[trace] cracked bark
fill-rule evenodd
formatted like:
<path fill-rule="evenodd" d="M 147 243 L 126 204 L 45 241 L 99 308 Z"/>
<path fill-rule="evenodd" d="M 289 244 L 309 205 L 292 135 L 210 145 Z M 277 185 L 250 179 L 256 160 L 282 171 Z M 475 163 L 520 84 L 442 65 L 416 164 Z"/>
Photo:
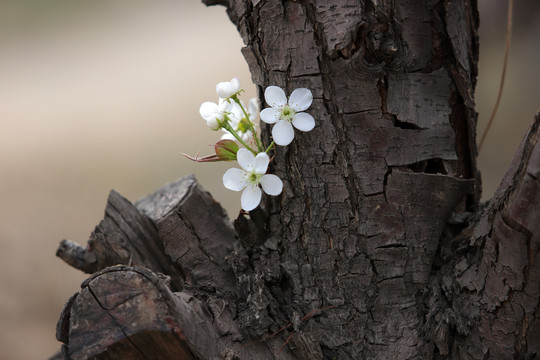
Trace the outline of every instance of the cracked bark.
<path fill-rule="evenodd" d="M 478 51 L 476 2 L 446 0 L 408 1 L 270 1 L 206 1 L 207 5 L 223 4 L 245 42 L 243 52 L 261 96 L 266 85 L 278 85 L 290 93 L 294 88 L 309 87 L 315 96 L 310 111 L 318 124 L 310 133 L 298 133 L 290 147 L 277 147 L 271 171 L 284 180 L 283 196 L 265 199 L 259 214 L 267 213 L 266 241 L 259 241 L 260 215 L 255 226 L 244 214 L 236 220 L 237 235 L 221 208 L 191 177 L 173 183 L 133 205 L 126 200 L 120 201 L 131 216 L 116 216 L 109 210 L 86 249 L 64 241 L 60 248 L 63 259 L 84 271 L 94 272 L 117 263 L 142 266 L 169 276 L 171 284 L 147 270 L 129 267 L 111 268 L 92 277 L 64 308 L 57 332 L 65 358 L 79 359 L 103 356 L 139 353 L 150 356 L 153 344 L 164 343 L 162 359 L 177 351 L 176 358 L 195 359 L 533 359 L 540 351 L 540 267 L 538 257 L 540 246 L 540 147 L 538 143 L 540 119 L 536 118 L 497 193 L 487 206 L 479 206 L 480 178 L 476 165 L 474 92 Z M 122 324 L 114 312 L 120 307 L 142 321 Z M 123 306 L 106 307 L 98 294 Z M 98 301 L 93 311 L 81 311 L 86 305 Z M 269 128 L 263 126 L 263 135 L 268 143 Z M 112 194 L 107 207 L 118 198 Z"/>

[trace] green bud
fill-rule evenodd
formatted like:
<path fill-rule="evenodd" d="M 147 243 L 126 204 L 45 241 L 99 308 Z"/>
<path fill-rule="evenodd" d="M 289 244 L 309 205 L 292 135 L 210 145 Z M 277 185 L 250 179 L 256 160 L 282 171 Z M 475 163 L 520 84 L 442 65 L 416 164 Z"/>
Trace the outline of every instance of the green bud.
<path fill-rule="evenodd" d="M 225 140 L 221 140 L 214 145 L 215 152 L 219 159 L 226 160 L 236 160 L 236 155 L 239 149 L 238 145 L 235 141 L 226 139 Z"/>

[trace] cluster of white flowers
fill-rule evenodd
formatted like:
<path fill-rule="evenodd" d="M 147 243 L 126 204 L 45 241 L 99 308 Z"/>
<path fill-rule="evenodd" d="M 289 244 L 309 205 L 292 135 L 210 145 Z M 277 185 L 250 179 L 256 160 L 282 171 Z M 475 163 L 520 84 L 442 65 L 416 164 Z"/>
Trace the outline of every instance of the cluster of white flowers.
<path fill-rule="evenodd" d="M 235 191 L 242 191 L 241 202 L 242 209 L 250 211 L 256 208 L 260 203 L 263 191 L 269 195 L 276 196 L 282 193 L 283 183 L 278 176 L 271 174 L 266 174 L 270 160 L 268 153 L 275 145 L 285 146 L 290 144 L 294 138 L 294 128 L 306 132 L 314 129 L 315 123 L 314 117 L 305 112 L 310 106 L 313 100 L 311 90 L 304 88 L 300 88 L 293 91 L 288 100 L 284 91 L 276 86 L 269 86 L 264 93 L 266 103 L 271 106 L 260 112 L 260 119 L 268 124 L 275 124 L 272 129 L 272 142 L 268 147 L 264 147 L 261 139 L 257 132 L 255 121 L 259 113 L 259 107 L 256 99 L 250 99 L 247 111 L 239 96 L 243 91 L 237 78 L 233 78 L 230 82 L 221 82 L 216 85 L 216 92 L 219 98 L 218 102 L 204 102 L 200 107 L 199 112 L 209 128 L 215 131 L 222 129 L 225 133 L 215 147 L 216 153 L 202 158 L 188 158 L 201 162 L 236 160 L 242 169 L 232 168 L 223 175 L 223 183 L 226 188 Z"/>

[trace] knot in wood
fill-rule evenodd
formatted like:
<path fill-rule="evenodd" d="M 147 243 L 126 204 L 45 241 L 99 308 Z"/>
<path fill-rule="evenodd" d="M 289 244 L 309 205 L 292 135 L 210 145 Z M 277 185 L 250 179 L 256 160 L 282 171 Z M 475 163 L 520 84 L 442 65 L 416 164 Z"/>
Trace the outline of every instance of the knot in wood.
<path fill-rule="evenodd" d="M 368 34 L 368 40 L 367 44 L 368 48 L 367 57 L 368 62 L 374 64 L 389 63 L 399 51 L 399 47 L 393 37 L 393 33 L 390 31 L 383 31 L 383 29 L 375 29 Z"/>
<path fill-rule="evenodd" d="M 366 46 L 365 58 L 368 63 L 372 65 L 381 65 L 388 66 L 395 62 L 400 57 L 399 54 L 403 53 L 402 46 L 403 42 L 396 31 L 393 22 L 393 20 L 386 15 L 379 14 L 372 18 L 368 25 L 365 40 L 365 48 Z"/>
<path fill-rule="evenodd" d="M 393 40 L 389 39 L 385 41 L 381 45 L 380 49 L 380 53 L 382 57 L 386 58 L 390 58 L 394 56 L 397 52 L 398 48 L 396 44 Z"/>

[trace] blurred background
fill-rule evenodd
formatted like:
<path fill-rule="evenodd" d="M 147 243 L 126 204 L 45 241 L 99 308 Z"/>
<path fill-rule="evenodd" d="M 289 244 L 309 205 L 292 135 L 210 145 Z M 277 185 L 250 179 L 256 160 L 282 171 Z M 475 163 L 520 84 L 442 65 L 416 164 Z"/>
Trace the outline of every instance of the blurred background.
<path fill-rule="evenodd" d="M 222 7 L 207 8 L 197 1 L 162 0 L 158 1 L 128 0 L 105 1 L 49 0 L 0 0 L 0 360 L 46 359 L 57 351 L 60 345 L 55 339 L 55 325 L 63 305 L 87 276 L 65 264 L 54 256 L 59 241 L 65 238 L 84 244 L 94 227 L 101 220 L 109 191 L 113 188 L 133 202 L 186 174 L 194 173 L 205 188 L 234 216 L 239 209 L 239 196 L 222 188 L 221 175 L 230 164 L 196 164 L 182 157 L 181 152 L 208 154 L 219 135 L 208 130 L 197 112 L 202 101 L 215 101 L 215 83 L 237 76 L 246 90 L 245 101 L 255 95 L 248 68 L 240 52 L 243 42 Z M 491 196 L 539 105 L 540 61 L 540 2 L 533 0 L 516 1 L 513 39 L 505 89 L 496 121 L 478 159 L 484 184 L 484 200 Z M 479 137 L 494 104 L 502 69 L 506 15 L 506 0 L 480 0 L 481 28 L 481 51 L 476 99 L 479 113 Z"/>

